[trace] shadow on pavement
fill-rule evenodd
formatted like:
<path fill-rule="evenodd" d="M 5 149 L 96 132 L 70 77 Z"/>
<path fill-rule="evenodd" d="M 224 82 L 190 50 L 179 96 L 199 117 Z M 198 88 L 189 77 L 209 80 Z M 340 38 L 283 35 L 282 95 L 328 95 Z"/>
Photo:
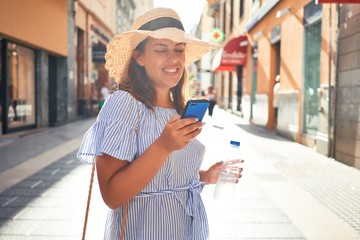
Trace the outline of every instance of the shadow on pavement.
<path fill-rule="evenodd" d="M 45 193 L 49 190 L 54 187 L 55 183 L 60 185 L 55 188 L 61 188 L 61 180 L 68 175 L 79 166 L 83 164 L 76 159 L 75 152 L 72 153 L 51 164 L 15 185 L 8 189 L 0 193 L 0 229 L 7 221 L 17 219 L 17 216 L 20 215 L 23 210 L 28 207 L 44 207 L 48 208 L 59 207 L 59 201 L 67 201 L 66 196 L 62 196 L 60 200 L 57 196 L 53 196 L 52 193 Z M 41 203 L 35 203 L 34 200 L 42 197 L 49 198 L 53 198 L 54 201 L 48 200 Z M 74 186 L 76 192 L 76 183 Z M 57 194 L 55 190 L 53 194 Z"/>
<path fill-rule="evenodd" d="M 263 127 L 249 124 L 245 124 L 237 123 L 235 124 L 238 128 L 239 127 L 250 134 L 261 137 L 286 142 L 291 141 L 287 139 L 278 135 L 276 131 L 271 131 L 267 130 Z"/>

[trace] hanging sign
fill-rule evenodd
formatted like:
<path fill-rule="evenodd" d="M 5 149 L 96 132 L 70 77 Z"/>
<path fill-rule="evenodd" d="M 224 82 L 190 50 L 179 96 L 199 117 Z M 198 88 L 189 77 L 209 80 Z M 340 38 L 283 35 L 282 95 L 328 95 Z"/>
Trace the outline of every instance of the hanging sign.
<path fill-rule="evenodd" d="M 220 43 L 224 40 L 224 35 L 223 31 L 219 28 L 214 28 L 211 33 L 211 40 L 215 42 Z"/>

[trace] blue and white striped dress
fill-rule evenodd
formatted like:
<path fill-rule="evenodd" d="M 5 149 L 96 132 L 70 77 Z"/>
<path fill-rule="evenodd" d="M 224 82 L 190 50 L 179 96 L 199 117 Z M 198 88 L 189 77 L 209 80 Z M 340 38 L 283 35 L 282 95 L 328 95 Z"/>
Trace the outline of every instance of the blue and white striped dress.
<path fill-rule="evenodd" d="M 197 140 L 193 139 L 185 148 L 171 153 L 164 164 L 148 185 L 134 198 L 128 204 L 128 209 L 125 234 L 125 239 L 132 240 L 201 240 L 208 239 L 208 224 L 205 209 L 200 194 L 204 185 L 199 179 L 199 171 L 206 148 Z M 132 97 L 129 93 L 122 91 L 115 91 L 106 101 L 95 123 L 86 133 L 78 152 L 78 158 L 85 163 L 93 164 L 96 157 L 105 153 L 122 160 L 126 160 L 130 162 L 145 151 L 160 135 L 165 125 L 171 117 L 177 114 L 175 109 L 155 107 L 155 111 L 150 110 L 143 104 Z M 106 223 L 104 239 L 109 240 L 119 239 L 123 210 L 123 206 L 109 211 Z M 139 126 L 138 142 L 137 144 L 136 127 Z M 138 114 L 138 108 L 140 112 L 140 120 Z"/>

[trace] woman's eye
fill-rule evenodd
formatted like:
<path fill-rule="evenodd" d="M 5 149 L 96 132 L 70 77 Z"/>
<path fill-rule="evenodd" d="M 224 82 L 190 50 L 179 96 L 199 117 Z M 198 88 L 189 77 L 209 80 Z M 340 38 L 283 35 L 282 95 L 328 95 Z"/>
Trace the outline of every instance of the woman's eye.
<path fill-rule="evenodd" d="M 156 52 L 161 53 L 166 53 L 168 51 L 165 49 L 158 49 L 160 50 L 156 50 Z"/>
<path fill-rule="evenodd" d="M 183 53 L 184 51 L 184 49 L 178 49 L 174 51 L 178 53 Z"/>

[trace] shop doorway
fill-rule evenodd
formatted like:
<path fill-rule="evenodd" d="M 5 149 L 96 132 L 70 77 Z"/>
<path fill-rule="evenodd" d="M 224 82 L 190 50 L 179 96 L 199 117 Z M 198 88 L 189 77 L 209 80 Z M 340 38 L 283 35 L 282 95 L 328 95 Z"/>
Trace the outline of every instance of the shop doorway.
<path fill-rule="evenodd" d="M 305 25 L 305 45 L 304 68 L 304 74 L 303 97 L 303 133 L 311 135 L 316 135 L 318 128 L 319 117 L 318 114 L 318 96 L 317 92 L 320 85 L 320 68 L 321 34 L 321 17 L 319 20 L 311 22 Z"/>
<path fill-rule="evenodd" d="M 279 108 L 279 102 L 280 98 L 279 97 L 280 79 L 280 57 L 281 53 L 280 51 L 281 47 L 281 43 L 282 42 L 278 41 L 272 45 L 275 51 L 275 76 L 273 80 L 272 89 L 273 97 L 273 101 L 272 103 L 274 111 L 273 113 L 274 117 L 274 121 L 270 121 L 272 122 L 272 124 L 271 128 L 277 128 L 278 124 Z"/>
<path fill-rule="evenodd" d="M 241 112 L 242 112 L 242 100 L 243 82 L 243 67 L 242 65 L 238 65 L 239 66 L 236 66 L 237 84 L 236 94 L 237 100 L 236 107 L 236 111 Z"/>
<path fill-rule="evenodd" d="M 2 134 L 3 130 L 4 119 L 3 118 L 4 113 L 3 109 L 5 109 L 4 104 L 6 99 L 4 98 L 5 96 L 3 89 L 4 89 L 3 84 L 4 86 L 3 79 L 3 64 L 2 57 L 3 59 L 2 46 L 3 45 L 2 42 L 3 42 L 1 38 L 0 39 L 0 135 Z"/>
<path fill-rule="evenodd" d="M 76 58 L 77 80 L 77 100 L 78 98 L 77 115 L 80 116 L 85 116 L 87 112 L 86 108 L 87 108 L 86 98 L 85 87 L 87 81 L 86 76 L 86 70 L 87 72 L 86 63 L 85 53 L 86 47 L 85 40 L 85 32 L 79 28 L 77 30 L 77 41 Z"/>
<path fill-rule="evenodd" d="M 229 79 L 228 96 L 228 109 L 230 109 L 232 113 L 233 111 L 233 73 L 231 72 L 229 72 Z"/>
<path fill-rule="evenodd" d="M 253 120 L 254 116 L 253 115 L 253 110 L 255 103 L 256 105 L 256 100 L 257 82 L 257 57 L 258 55 L 257 50 L 257 46 L 255 45 L 252 50 L 253 51 L 252 55 L 251 68 L 251 74 L 252 72 L 251 79 L 251 88 L 250 107 L 250 120 Z"/>
<path fill-rule="evenodd" d="M 57 105 L 58 107 L 57 98 L 57 58 L 53 56 L 49 55 L 49 78 L 48 76 L 49 81 L 48 86 L 49 84 L 49 124 L 50 126 L 54 126 L 57 121 Z"/>

